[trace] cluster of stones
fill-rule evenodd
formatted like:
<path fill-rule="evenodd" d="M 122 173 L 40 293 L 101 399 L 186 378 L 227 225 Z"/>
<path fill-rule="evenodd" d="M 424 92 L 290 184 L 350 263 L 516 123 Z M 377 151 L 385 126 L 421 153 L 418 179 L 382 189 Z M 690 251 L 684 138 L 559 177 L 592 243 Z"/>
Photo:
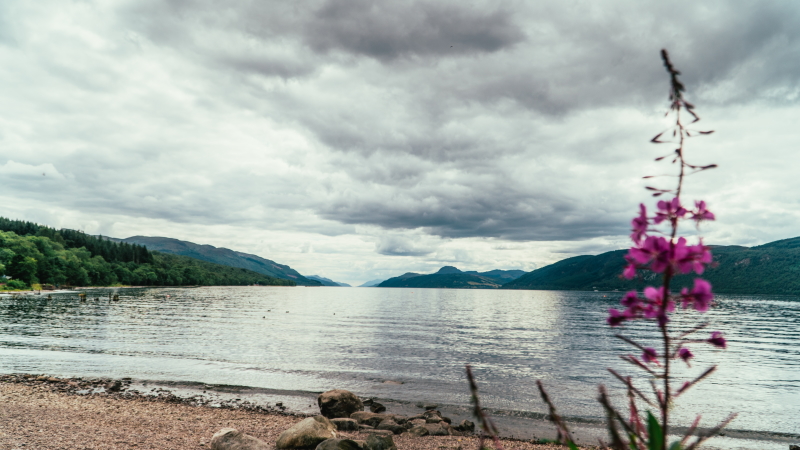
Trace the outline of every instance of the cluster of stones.
<path fill-rule="evenodd" d="M 344 390 L 333 390 L 320 394 L 317 400 L 321 415 L 307 418 L 281 433 L 276 443 L 276 449 L 355 450 L 396 450 L 392 435 L 406 433 L 416 436 L 439 436 L 471 434 L 474 430 L 474 424 L 466 420 L 455 426 L 432 405 L 424 413 L 410 417 L 385 413 L 386 407 L 371 400 L 364 401 L 351 392 Z M 225 428 L 214 435 L 211 444 L 212 450 L 264 450 L 268 448 L 267 444 L 257 438 L 243 434 L 233 428 Z M 339 431 L 368 432 L 366 440 L 343 439 L 338 436 Z M 365 411 L 365 402 L 371 411 Z"/>
<path fill-rule="evenodd" d="M 116 380 L 107 378 L 92 378 L 88 379 L 80 378 L 60 378 L 44 375 L 20 374 L 10 374 L 8 375 L 0 375 L 0 382 L 16 383 L 26 385 L 45 385 L 55 392 L 73 393 L 95 391 L 100 391 L 110 394 L 115 394 L 120 392 L 132 383 L 130 378 L 124 378 L 120 380 Z"/>

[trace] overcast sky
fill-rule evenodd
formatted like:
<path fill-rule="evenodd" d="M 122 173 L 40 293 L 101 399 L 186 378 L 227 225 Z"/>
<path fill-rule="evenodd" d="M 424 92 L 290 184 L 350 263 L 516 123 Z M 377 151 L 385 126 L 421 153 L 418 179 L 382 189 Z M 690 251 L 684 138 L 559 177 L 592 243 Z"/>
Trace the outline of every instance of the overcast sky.
<path fill-rule="evenodd" d="M 721 168 L 688 179 L 686 199 L 706 199 L 719 221 L 700 230 L 708 243 L 754 245 L 800 234 L 800 3 L 783 1 L 603 1 L 526 2 L 329 0 L 325 1 L 1 1 L 0 10 L 0 215 L 121 238 L 135 235 L 166 236 L 253 253 L 289 265 L 304 274 L 317 274 L 353 284 L 412 271 L 431 272 L 446 264 L 466 270 L 533 269 L 570 256 L 622 248 L 639 202 L 653 203 L 643 189 L 642 175 L 670 173 L 673 167 L 652 161 L 666 150 L 647 141 L 665 128 L 668 84 L 658 50 L 668 48 L 703 121 L 697 126 L 717 133 L 690 141 L 686 152 L 693 163 L 717 163 Z M 673 180 L 664 177 L 653 182 L 667 187 Z"/>

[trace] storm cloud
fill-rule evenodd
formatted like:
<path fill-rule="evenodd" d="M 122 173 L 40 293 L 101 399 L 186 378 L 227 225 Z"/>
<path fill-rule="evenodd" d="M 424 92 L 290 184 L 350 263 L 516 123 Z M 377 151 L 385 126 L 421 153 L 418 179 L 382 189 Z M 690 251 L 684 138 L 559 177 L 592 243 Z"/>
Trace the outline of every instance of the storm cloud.
<path fill-rule="evenodd" d="M 703 121 L 698 125 L 718 132 L 690 144 L 690 157 L 700 163 L 719 163 L 719 171 L 690 179 L 687 193 L 708 199 L 722 220 L 701 232 L 717 243 L 751 244 L 800 235 L 796 176 L 793 161 L 800 139 L 794 131 L 800 90 L 800 7 L 784 2 L 672 2 L 668 4 L 575 1 L 556 4 L 436 1 L 394 2 L 328 0 L 302 2 L 178 0 L 120 2 L 3 2 L 0 6 L 0 179 L 5 215 L 108 234 L 160 234 L 234 248 L 298 266 L 298 270 L 351 282 L 462 261 L 470 269 L 534 267 L 583 251 L 599 252 L 623 246 L 630 217 L 645 197 L 641 176 L 669 172 L 652 161 L 662 150 L 646 142 L 665 127 L 667 85 L 658 50 L 668 47 Z"/>

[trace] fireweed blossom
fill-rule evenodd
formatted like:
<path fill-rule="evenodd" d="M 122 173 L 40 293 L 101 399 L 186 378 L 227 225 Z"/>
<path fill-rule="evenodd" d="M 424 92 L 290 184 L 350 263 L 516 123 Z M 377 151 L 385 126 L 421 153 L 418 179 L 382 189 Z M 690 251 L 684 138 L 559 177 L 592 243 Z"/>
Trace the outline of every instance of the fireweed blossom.
<path fill-rule="evenodd" d="M 690 274 L 703 275 L 707 266 L 713 262 L 711 250 L 701 240 L 691 245 L 685 237 L 677 236 L 678 224 L 684 220 L 692 220 L 698 225 L 703 221 L 714 221 L 716 216 L 708 209 L 705 201 L 694 201 L 695 207 L 692 211 L 683 207 L 678 194 L 670 201 L 658 201 L 654 215 L 648 215 L 647 208 L 644 204 L 639 204 L 639 214 L 631 220 L 631 240 L 633 244 L 624 258 L 626 262 L 621 277 L 629 280 L 636 278 L 638 270 L 648 270 L 661 275 L 664 283 L 660 286 L 646 286 L 641 293 L 634 290 L 626 292 L 620 301 L 621 309 L 613 308 L 608 310 L 607 323 L 612 327 L 619 327 L 630 321 L 639 320 L 654 321 L 662 332 L 664 347 L 663 354 L 652 347 L 646 347 L 624 338 L 623 339 L 642 350 L 639 358 L 632 355 L 623 356 L 623 360 L 633 364 L 664 380 L 664 387 L 655 391 L 656 401 L 661 411 L 661 427 L 667 429 L 670 399 L 678 397 L 715 369 L 711 368 L 693 381 L 686 381 L 675 392 L 670 389 L 670 360 L 678 360 L 691 367 L 690 361 L 696 355 L 684 344 L 691 343 L 705 343 L 717 348 L 725 349 L 728 343 L 720 331 L 715 331 L 706 339 L 686 340 L 684 336 L 703 328 L 703 325 L 678 337 L 674 345 L 667 328 L 670 321 L 670 315 L 676 313 L 676 304 L 680 303 L 683 309 L 692 309 L 700 313 L 706 313 L 712 305 L 714 298 L 711 283 L 701 278 L 695 278 L 691 288 L 683 287 L 678 295 L 670 292 L 669 287 L 673 277 L 679 274 Z M 631 424 L 641 423 L 632 408 Z M 641 443 L 650 438 L 643 434 L 638 437 Z M 633 389 L 629 383 L 630 396 Z M 608 409 L 612 406 L 603 404 Z"/>
<path fill-rule="evenodd" d="M 711 333 L 711 337 L 707 341 L 711 344 L 717 347 L 722 348 L 726 348 L 727 342 L 720 331 L 716 331 Z"/>
<path fill-rule="evenodd" d="M 715 370 L 716 366 L 711 367 L 693 380 L 685 382 L 676 390 L 670 363 L 675 359 L 688 365 L 695 355 L 685 344 L 705 344 L 724 349 L 728 343 L 720 331 L 714 331 L 706 340 L 688 337 L 706 327 L 705 323 L 677 335 L 669 331 L 670 315 L 677 313 L 675 304 L 680 303 L 683 310 L 692 309 L 700 313 L 706 313 L 713 304 L 714 298 L 711 283 L 701 278 L 695 278 L 692 287 L 682 287 L 679 293 L 670 292 L 675 276 L 693 274 L 701 277 L 713 260 L 711 250 L 700 240 L 693 244 L 678 234 L 679 224 L 685 220 L 691 220 L 698 226 L 705 221 L 714 221 L 716 217 L 703 200 L 694 201 L 694 208 L 684 207 L 682 200 L 683 183 L 686 176 L 716 167 L 715 164 L 700 166 L 687 163 L 684 156 L 686 139 L 712 132 L 689 130 L 681 116 L 698 121 L 693 105 L 683 99 L 684 86 L 678 79 L 679 72 L 672 66 L 666 51 L 662 49 L 662 58 L 671 80 L 670 98 L 671 104 L 670 111 L 675 117 L 674 125 L 653 138 L 651 142 L 657 144 L 666 143 L 677 144 L 673 151 L 655 159 L 659 161 L 669 158 L 678 170 L 676 188 L 670 189 L 648 186 L 654 198 L 666 194 L 672 197 L 657 202 L 651 215 L 644 204 L 640 204 L 638 214 L 632 218 L 630 238 L 633 244 L 624 257 L 626 262 L 620 277 L 630 280 L 636 278 L 639 271 L 650 271 L 660 276 L 661 286 L 646 286 L 641 293 L 634 290 L 625 293 L 620 302 L 622 308 L 612 308 L 608 310 L 607 323 L 612 327 L 620 327 L 631 321 L 641 320 L 655 322 L 660 332 L 663 350 L 641 344 L 621 335 L 616 336 L 642 351 L 640 357 L 625 355 L 622 359 L 645 371 L 659 382 L 652 384 L 654 397 L 648 397 L 633 387 L 633 381 L 610 369 L 611 373 L 628 386 L 628 394 L 631 399 L 629 422 L 612 406 L 602 387 L 600 400 L 608 414 L 613 449 L 623 450 L 630 448 L 640 450 L 650 448 L 693 449 L 710 436 L 696 436 L 695 443 L 688 443 L 700 420 L 699 415 L 682 440 L 668 445 L 671 400 L 682 394 Z M 648 413 L 648 428 L 654 419 L 659 430 L 657 435 L 660 442 L 655 445 L 651 440 L 654 436 L 642 426 L 638 411 L 633 401 L 634 396 L 659 409 L 660 421 Z M 735 414 L 718 426 L 717 431 L 733 419 Z M 661 136 L 672 136 L 672 141 L 662 141 Z M 616 430 L 618 421 L 625 430 Z M 631 441 L 625 443 L 621 436 L 627 436 Z"/>
<path fill-rule="evenodd" d="M 670 277 L 677 274 L 688 274 L 693 272 L 701 276 L 713 259 L 710 249 L 700 241 L 695 245 L 687 245 L 687 241 L 683 236 L 669 240 L 665 237 L 648 234 L 651 224 L 658 224 L 667 221 L 676 225 L 678 221 L 685 218 L 708 220 L 714 220 L 715 216 L 707 207 L 704 201 L 695 201 L 696 210 L 689 211 L 682 207 L 677 196 L 672 201 L 658 201 L 658 210 L 653 217 L 648 217 L 646 206 L 640 203 L 640 214 L 631 220 L 632 229 L 631 238 L 634 243 L 625 258 L 628 263 L 623 270 L 622 278 L 633 279 L 639 269 L 648 269 L 657 273 L 669 273 Z M 693 289 L 683 288 L 679 296 L 674 297 L 668 292 L 651 286 L 645 287 L 642 299 L 636 291 L 627 292 L 620 302 L 624 310 L 610 308 L 607 323 L 613 327 L 621 326 L 628 321 L 640 319 L 655 319 L 660 326 L 665 326 L 669 319 L 668 315 L 675 311 L 676 300 L 681 302 L 684 309 L 691 307 L 700 313 L 707 312 L 713 301 L 713 295 L 710 282 L 696 277 Z M 719 341 L 708 339 L 709 344 Z"/>
<path fill-rule="evenodd" d="M 703 201 L 695 201 L 696 209 L 692 214 L 692 219 L 699 223 L 700 221 L 705 220 L 715 220 L 715 215 L 706 209 L 706 203 Z"/>
<path fill-rule="evenodd" d="M 714 220 L 714 214 L 708 210 L 704 201 L 695 201 L 696 209 L 691 212 L 682 207 L 678 197 L 670 201 L 660 201 L 655 216 L 649 217 L 645 206 L 640 203 L 640 214 L 631 220 L 632 228 L 631 240 L 635 243 L 624 257 L 628 263 L 623 270 L 622 276 L 627 279 L 633 279 L 639 269 L 648 269 L 657 273 L 669 273 L 670 277 L 677 274 L 688 274 L 692 272 L 702 276 L 707 265 L 713 262 L 713 258 L 710 248 L 704 245 L 701 240 L 695 245 L 689 245 L 684 237 L 673 238 L 669 240 L 665 237 L 648 234 L 651 224 L 657 224 L 668 220 L 677 225 L 677 221 L 691 215 L 691 219 Z M 621 301 L 626 310 L 609 309 L 608 323 L 613 326 L 618 326 L 627 321 L 641 318 L 650 319 L 657 319 L 661 322 L 666 321 L 666 314 L 674 311 L 675 302 L 669 293 L 665 296 L 662 290 L 647 286 L 644 290 L 644 299 L 639 298 L 635 290 L 627 293 Z M 710 282 L 697 278 L 692 289 L 683 288 L 679 299 L 685 309 L 691 305 L 699 312 L 706 312 L 710 306 L 713 299 Z"/>
<path fill-rule="evenodd" d="M 658 210 L 653 220 L 655 224 L 659 224 L 666 220 L 672 221 L 686 216 L 687 210 L 681 206 L 679 197 L 675 197 L 669 202 L 661 200 L 657 204 Z"/>
<path fill-rule="evenodd" d="M 682 347 L 677 352 L 678 357 L 684 361 L 688 366 L 689 364 L 689 359 L 690 359 L 695 356 L 692 353 L 688 348 Z"/>

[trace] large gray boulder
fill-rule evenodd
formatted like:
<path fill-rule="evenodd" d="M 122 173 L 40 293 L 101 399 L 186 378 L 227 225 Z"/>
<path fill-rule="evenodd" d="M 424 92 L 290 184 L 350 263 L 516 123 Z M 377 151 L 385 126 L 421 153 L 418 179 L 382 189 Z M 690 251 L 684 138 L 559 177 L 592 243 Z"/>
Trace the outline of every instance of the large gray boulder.
<path fill-rule="evenodd" d="M 361 446 L 359 446 L 357 442 L 349 439 L 327 439 L 318 445 L 315 450 L 361 450 Z"/>
<path fill-rule="evenodd" d="M 322 393 L 318 397 L 318 405 L 320 409 L 320 414 L 328 418 L 349 418 L 352 413 L 359 411 L 363 411 L 364 405 L 358 396 L 349 391 L 340 389 L 336 389 Z"/>
<path fill-rule="evenodd" d="M 290 449 L 311 448 L 315 447 L 324 440 L 337 437 L 336 428 L 332 422 L 323 416 L 317 416 L 304 419 L 282 433 L 276 443 L 276 449 Z"/>
<path fill-rule="evenodd" d="M 271 450 L 271 447 L 265 442 L 252 436 L 243 433 L 233 428 L 224 428 L 213 435 L 211 442 L 211 450 Z"/>

